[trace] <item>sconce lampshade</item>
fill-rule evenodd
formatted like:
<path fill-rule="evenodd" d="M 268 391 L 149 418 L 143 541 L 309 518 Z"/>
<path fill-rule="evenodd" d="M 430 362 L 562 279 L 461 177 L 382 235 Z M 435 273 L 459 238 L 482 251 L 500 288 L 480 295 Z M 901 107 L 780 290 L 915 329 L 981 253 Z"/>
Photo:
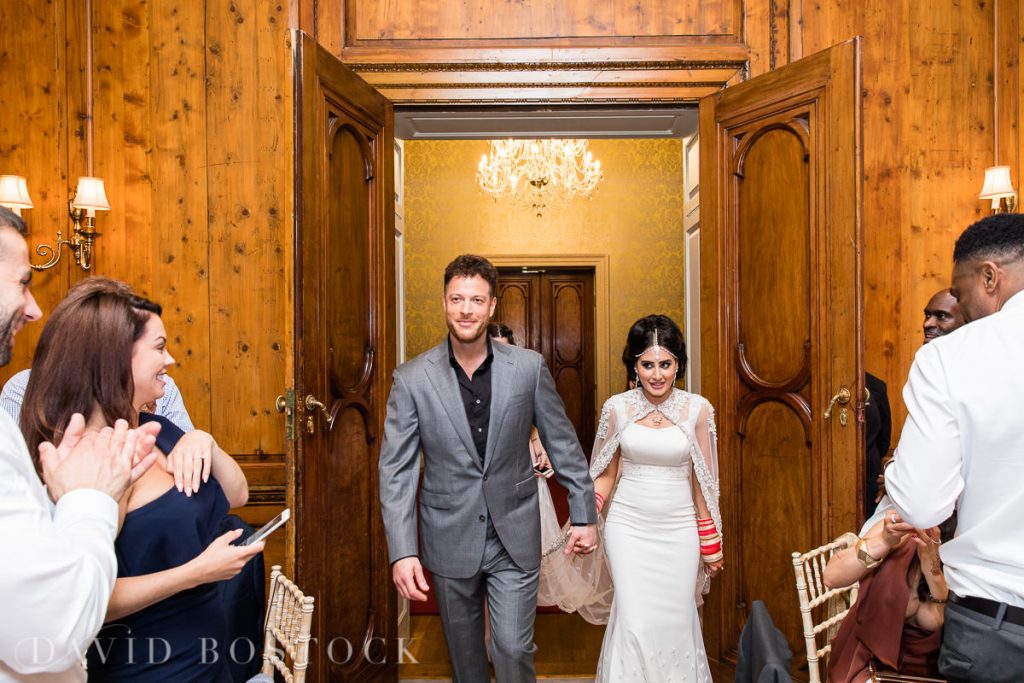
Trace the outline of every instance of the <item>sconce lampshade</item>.
<path fill-rule="evenodd" d="M 28 192 L 26 178 L 14 175 L 0 175 L 0 206 L 4 206 L 11 209 L 20 216 L 21 209 L 28 209 L 33 208 L 33 204 Z"/>
<path fill-rule="evenodd" d="M 1010 170 L 1010 166 L 994 166 L 986 169 L 984 183 L 979 199 L 998 199 L 1004 197 L 1014 196 L 1016 193 L 1011 183 Z"/>
<path fill-rule="evenodd" d="M 97 210 L 110 210 L 110 206 L 105 194 L 104 186 L 104 182 L 101 178 L 83 176 L 79 178 L 76 194 L 72 204 L 75 208 L 87 210 L 92 215 Z"/>

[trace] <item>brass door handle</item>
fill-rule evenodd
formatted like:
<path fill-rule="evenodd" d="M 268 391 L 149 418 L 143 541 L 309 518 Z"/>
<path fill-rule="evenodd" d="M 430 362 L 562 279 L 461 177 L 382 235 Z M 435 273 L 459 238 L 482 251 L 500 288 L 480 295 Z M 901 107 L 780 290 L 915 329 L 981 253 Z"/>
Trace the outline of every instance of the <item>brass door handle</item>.
<path fill-rule="evenodd" d="M 328 426 L 331 426 L 333 422 L 333 417 L 325 404 L 316 399 L 314 395 L 308 394 L 305 399 L 305 406 L 308 411 L 315 411 L 317 408 L 321 412 Z"/>
<path fill-rule="evenodd" d="M 832 398 L 828 406 L 823 415 L 826 420 L 830 418 L 834 407 L 836 403 L 846 405 L 851 399 L 852 395 L 850 391 L 847 387 L 842 387 Z"/>

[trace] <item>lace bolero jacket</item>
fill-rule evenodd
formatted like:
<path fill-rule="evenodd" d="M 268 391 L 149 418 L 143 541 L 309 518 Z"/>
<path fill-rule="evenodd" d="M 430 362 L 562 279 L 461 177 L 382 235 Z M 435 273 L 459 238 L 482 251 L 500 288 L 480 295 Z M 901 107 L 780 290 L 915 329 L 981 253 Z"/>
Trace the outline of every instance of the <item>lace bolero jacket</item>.
<path fill-rule="evenodd" d="M 670 396 L 657 406 L 651 403 L 641 389 L 634 389 L 611 397 L 604 403 L 592 454 L 590 473 L 594 480 L 603 473 L 618 453 L 623 430 L 631 423 L 638 422 L 656 410 L 669 420 L 681 428 L 691 444 L 690 454 L 692 465 L 709 512 L 720 534 L 724 537 L 719 502 L 719 475 L 717 449 L 717 439 L 713 406 L 702 396 L 674 388 Z M 708 592 L 710 582 L 704 571 L 699 573 L 698 595 Z"/>

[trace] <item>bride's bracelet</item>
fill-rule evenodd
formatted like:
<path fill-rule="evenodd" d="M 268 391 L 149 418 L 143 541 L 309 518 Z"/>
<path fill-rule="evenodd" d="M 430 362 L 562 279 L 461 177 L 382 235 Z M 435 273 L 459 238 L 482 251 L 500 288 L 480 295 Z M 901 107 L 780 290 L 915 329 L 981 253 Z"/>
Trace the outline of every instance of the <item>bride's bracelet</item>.
<path fill-rule="evenodd" d="M 603 507 L 605 500 L 604 496 L 596 491 L 595 493 L 595 499 L 597 512 L 600 513 Z"/>
<path fill-rule="evenodd" d="M 723 560 L 724 554 L 720 551 L 712 555 L 702 555 L 703 562 L 706 564 L 712 564 Z"/>

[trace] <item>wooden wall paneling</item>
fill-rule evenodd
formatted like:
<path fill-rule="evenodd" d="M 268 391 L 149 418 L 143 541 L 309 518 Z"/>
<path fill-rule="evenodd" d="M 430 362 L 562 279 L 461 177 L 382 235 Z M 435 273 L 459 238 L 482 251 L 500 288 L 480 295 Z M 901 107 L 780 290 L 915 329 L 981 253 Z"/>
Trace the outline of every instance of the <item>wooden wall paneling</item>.
<path fill-rule="evenodd" d="M 35 246 L 44 243 L 53 244 L 57 228 L 65 231 L 68 224 L 67 210 L 69 114 L 64 80 L 66 27 L 65 7 L 63 2 L 49 3 L 0 3 L 0 24 L 18 29 L 5 31 L 0 44 L 0 73 L 4 74 L 4 106 L 0 108 L 0 173 L 25 176 L 34 208 L 22 212 L 29 229 L 30 260 L 37 263 L 45 260 L 34 253 Z M 60 301 L 68 285 L 66 272 L 59 268 L 34 274 L 32 291 L 45 315 Z M 29 324 L 18 333 L 10 364 L 0 371 L 0 381 L 5 381 L 12 373 L 29 366 L 43 323 Z"/>
<path fill-rule="evenodd" d="M 267 0 L 225 2 L 226 6 L 211 2 L 206 9 L 208 207 L 210 242 L 210 310 L 212 427 L 226 451 L 236 454 L 283 454 L 285 450 L 283 422 L 274 409 L 274 399 L 290 384 L 291 356 L 291 183 L 292 120 L 291 111 L 291 61 L 284 6 Z"/>
<path fill-rule="evenodd" d="M 151 217 L 130 228 L 129 244 L 138 250 L 139 240 L 135 230 L 143 231 L 149 223 L 153 269 L 150 295 L 163 305 L 170 350 L 178 363 L 173 372 L 194 423 L 201 429 L 212 429 L 210 362 L 210 247 L 207 214 L 207 155 L 204 12 L 201 5 L 170 0 L 151 0 L 149 6 L 152 18 L 149 54 L 149 74 L 152 85 L 149 100 Z"/>
<path fill-rule="evenodd" d="M 996 0 L 994 10 L 995 40 L 994 97 L 993 104 L 995 120 L 994 134 L 996 147 L 994 163 L 1001 165 L 1010 165 L 1012 179 L 1019 194 L 1022 188 L 1021 183 L 1024 171 L 1021 149 L 1021 127 L 1024 123 L 1024 113 L 1021 108 L 1022 92 L 1024 88 L 1020 63 L 1024 40 L 1021 31 L 1024 26 L 1024 4 L 1017 0 Z"/>
<path fill-rule="evenodd" d="M 151 194 L 147 148 L 149 143 L 148 114 L 149 92 L 148 7 L 138 0 L 113 0 L 92 5 L 93 36 L 103 36 L 93 43 L 93 88 L 92 97 L 94 126 L 93 149 L 95 175 L 103 178 L 111 210 L 97 216 L 97 230 L 103 233 L 97 241 L 95 273 L 126 280 L 133 288 L 151 294 L 152 255 Z M 84 110 L 87 104 L 83 102 L 75 105 Z"/>
<path fill-rule="evenodd" d="M 748 73 L 751 77 L 776 69 L 798 58 L 793 56 L 793 33 L 799 34 L 799 21 L 793 21 L 793 12 L 800 9 L 792 7 L 799 0 L 748 0 L 743 3 L 744 17 L 744 41 L 749 47 Z"/>
<path fill-rule="evenodd" d="M 894 445 L 902 423 L 896 416 L 901 410 L 900 390 L 902 386 L 904 359 L 913 354 L 912 342 L 908 343 L 901 329 L 900 310 L 903 304 L 902 281 L 904 246 L 903 230 L 910 224 L 909 179 L 905 138 L 911 114 L 908 108 L 909 93 L 904 84 L 911 82 L 909 46 L 903 37 L 893 36 L 885 39 L 866 39 L 864 43 L 862 107 L 866 143 L 864 151 L 864 263 L 865 369 L 887 382 L 892 399 Z M 866 35 L 881 37 L 888 31 L 890 21 L 902 25 L 907 21 L 905 3 L 894 3 L 884 12 L 871 12 L 866 15 L 863 31 Z"/>
<path fill-rule="evenodd" d="M 866 3 L 803 3 L 801 38 L 806 55 L 861 33 L 864 37 L 864 161 L 865 289 L 866 369 L 886 380 L 893 395 L 898 395 L 920 342 L 921 309 L 932 292 L 948 285 L 953 241 L 968 224 L 988 211 L 977 198 L 985 167 L 995 162 L 997 144 L 1010 155 L 1020 143 L 1004 140 L 1000 129 L 1017 130 L 1008 122 L 1021 115 L 1019 102 L 1003 107 L 992 102 L 999 92 L 1000 72 L 993 60 L 1000 54 L 997 33 L 1019 46 L 1019 34 L 1012 38 L 1013 26 L 996 26 L 1000 16 L 1020 15 L 1019 2 L 936 5 L 918 0 L 891 3 L 872 0 Z M 1003 54 L 1007 100 L 1019 99 L 1020 85 L 1012 86 L 1012 56 Z M 894 428 L 897 434 L 906 414 L 901 400 L 892 404 Z M 1005 117 L 997 126 L 996 116 Z"/>
<path fill-rule="evenodd" d="M 648 0 L 630 3 L 604 2 L 597 3 L 580 0 L 540 0 L 530 3 L 437 2 L 412 4 L 385 2 L 378 0 L 344 0 L 348 28 L 346 44 L 351 46 L 371 41 L 439 41 L 464 43 L 470 41 L 499 40 L 505 41 L 555 39 L 614 39 L 738 35 L 742 4 L 734 0 Z"/>

